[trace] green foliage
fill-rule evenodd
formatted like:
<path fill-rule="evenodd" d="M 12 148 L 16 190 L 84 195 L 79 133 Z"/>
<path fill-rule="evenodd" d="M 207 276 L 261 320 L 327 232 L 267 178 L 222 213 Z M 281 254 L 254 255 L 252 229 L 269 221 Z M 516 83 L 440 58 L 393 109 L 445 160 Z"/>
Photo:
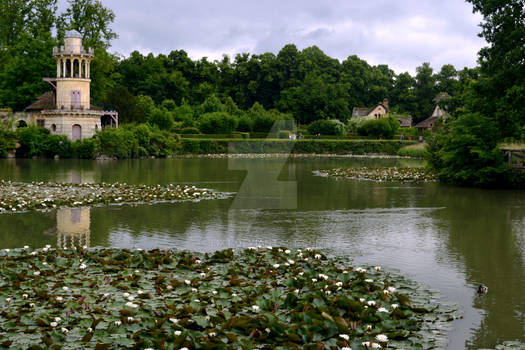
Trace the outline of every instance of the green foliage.
<path fill-rule="evenodd" d="M 442 128 L 429 143 L 429 154 L 427 159 L 431 168 L 436 171 L 441 179 L 449 183 L 484 187 L 491 186 L 496 186 L 504 184 L 504 178 L 507 171 L 502 153 L 498 147 L 499 131 L 494 121 L 482 115 L 475 113 L 462 113 L 458 118 Z"/>
<path fill-rule="evenodd" d="M 223 112 L 213 112 L 209 113 L 202 114 L 199 120 L 199 128 L 201 132 L 213 134 L 217 133 L 228 134 L 236 130 L 238 123 L 238 119 L 230 114 Z"/>
<path fill-rule="evenodd" d="M 423 158 L 427 155 L 427 144 L 425 143 L 418 143 L 418 144 L 406 146 L 401 148 L 398 152 L 399 155 L 404 156 Z"/>
<path fill-rule="evenodd" d="M 128 158 L 133 158 L 138 156 L 138 149 L 139 145 L 132 129 L 122 127 L 117 129 L 107 128 L 97 133 L 95 136 L 99 144 L 99 153 L 109 157 L 113 157 L 121 159 Z"/>
<path fill-rule="evenodd" d="M 34 125 L 30 125 L 30 126 L 22 128 L 17 129 L 16 133 L 16 137 L 20 146 L 16 151 L 16 157 L 34 157 L 43 156 L 46 149 L 44 143 L 50 134 L 50 131 L 47 129 L 39 127 Z"/>
<path fill-rule="evenodd" d="M 7 157 L 8 153 L 14 150 L 16 145 L 15 134 L 15 133 L 8 129 L 1 126 L 0 127 L 0 158 Z"/>
<path fill-rule="evenodd" d="M 366 136 L 371 136 L 381 138 L 391 139 L 395 134 L 398 128 L 399 128 L 399 124 L 395 118 L 391 117 L 382 117 L 384 118 L 375 119 L 363 122 L 357 129 L 359 135 Z"/>
<path fill-rule="evenodd" d="M 186 127 L 181 130 L 181 134 L 198 134 L 200 133 L 199 129 L 198 129 L 194 127 Z"/>
<path fill-rule="evenodd" d="M 48 158 L 52 158 L 56 155 L 62 158 L 71 158 L 72 154 L 71 142 L 66 136 L 62 135 L 53 135 L 49 134 L 43 139 L 42 146 L 42 152 L 41 156 Z"/>
<path fill-rule="evenodd" d="M 96 158 L 97 149 L 101 149 L 98 143 L 98 139 L 94 138 L 85 138 L 87 139 L 78 140 L 72 143 L 71 146 L 73 157 L 83 159 L 92 159 Z"/>
<path fill-rule="evenodd" d="M 312 135 L 317 135 L 319 134 L 324 135 L 328 135 L 343 136 L 345 132 L 345 127 L 343 123 L 338 120 L 327 120 L 321 119 L 323 120 L 318 120 L 311 123 L 308 127 L 308 132 Z"/>
<path fill-rule="evenodd" d="M 151 113 L 147 120 L 149 124 L 155 125 L 162 130 L 168 130 L 172 128 L 173 124 L 173 117 L 172 113 L 165 109 L 159 108 L 154 108 Z"/>

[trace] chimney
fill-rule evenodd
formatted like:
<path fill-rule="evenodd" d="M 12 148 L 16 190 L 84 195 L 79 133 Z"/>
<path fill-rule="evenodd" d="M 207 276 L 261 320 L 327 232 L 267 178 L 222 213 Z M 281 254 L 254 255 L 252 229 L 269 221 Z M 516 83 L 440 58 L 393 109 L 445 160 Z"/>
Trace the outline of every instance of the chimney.
<path fill-rule="evenodd" d="M 389 102 L 387 98 L 386 97 L 383 101 L 383 105 L 388 108 L 388 104 Z"/>

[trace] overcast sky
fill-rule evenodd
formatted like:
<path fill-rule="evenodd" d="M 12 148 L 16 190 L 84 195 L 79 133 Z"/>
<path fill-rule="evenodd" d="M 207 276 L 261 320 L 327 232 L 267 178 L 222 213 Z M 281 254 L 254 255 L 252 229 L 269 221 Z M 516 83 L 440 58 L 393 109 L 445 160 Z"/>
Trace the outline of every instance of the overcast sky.
<path fill-rule="evenodd" d="M 292 42 L 300 49 L 316 45 L 328 55 L 342 61 L 351 55 L 356 55 L 373 65 L 387 64 L 398 73 L 408 71 L 413 74 L 416 67 L 428 61 L 435 70 L 439 70 L 443 64 L 452 63 L 457 69 L 476 66 L 477 53 L 486 42 L 477 36 L 480 31 L 478 25 L 482 19 L 480 15 L 472 13 L 472 5 L 462 0 L 257 0 L 102 0 L 103 4 L 113 10 L 116 16 L 113 29 L 120 37 L 112 42 L 112 50 L 126 56 L 136 49 L 143 53 L 166 54 L 173 50 L 184 49 L 194 60 L 205 56 L 212 60 L 221 58 L 224 53 L 231 57 L 240 52 L 257 53 L 272 52 L 277 54 L 284 45 Z M 59 0 L 62 8 L 67 0 Z"/>

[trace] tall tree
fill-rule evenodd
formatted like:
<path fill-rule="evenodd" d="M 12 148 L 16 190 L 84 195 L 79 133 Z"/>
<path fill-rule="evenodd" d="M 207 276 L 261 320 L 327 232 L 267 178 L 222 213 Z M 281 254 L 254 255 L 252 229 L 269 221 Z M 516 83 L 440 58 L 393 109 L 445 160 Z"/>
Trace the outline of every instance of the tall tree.
<path fill-rule="evenodd" d="M 413 116 L 416 122 L 426 119 L 430 116 L 434 107 L 434 103 L 433 100 L 437 93 L 435 83 L 435 77 L 433 74 L 433 70 L 429 63 L 425 62 L 420 66 L 416 68 L 416 75 L 415 80 L 416 80 L 414 92 L 418 102 L 417 108 Z"/>

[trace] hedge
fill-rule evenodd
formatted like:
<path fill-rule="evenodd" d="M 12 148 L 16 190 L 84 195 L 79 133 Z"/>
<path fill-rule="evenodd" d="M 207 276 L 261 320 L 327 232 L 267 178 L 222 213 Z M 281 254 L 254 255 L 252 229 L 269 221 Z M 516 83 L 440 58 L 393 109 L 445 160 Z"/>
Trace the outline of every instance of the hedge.
<path fill-rule="evenodd" d="M 295 153 L 346 154 L 360 154 L 377 153 L 395 155 L 401 147 L 417 143 L 413 141 L 387 140 L 294 140 L 296 141 L 278 139 L 250 140 L 213 139 L 197 139 L 181 138 L 182 145 L 181 150 L 181 154 L 206 154 L 229 153 Z"/>

